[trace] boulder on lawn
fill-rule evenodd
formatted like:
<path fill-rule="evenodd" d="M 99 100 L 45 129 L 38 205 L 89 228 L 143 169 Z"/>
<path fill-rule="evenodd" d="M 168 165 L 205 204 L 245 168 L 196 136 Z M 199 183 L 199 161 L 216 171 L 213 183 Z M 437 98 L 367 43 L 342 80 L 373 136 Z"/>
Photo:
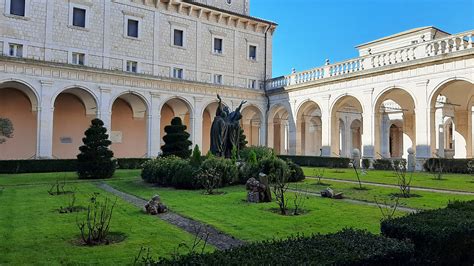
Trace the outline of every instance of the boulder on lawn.
<path fill-rule="evenodd" d="M 161 201 L 160 196 L 158 195 L 156 195 L 144 206 L 147 213 L 153 215 L 155 215 L 167 212 L 167 208 L 166 205 L 162 204 Z"/>

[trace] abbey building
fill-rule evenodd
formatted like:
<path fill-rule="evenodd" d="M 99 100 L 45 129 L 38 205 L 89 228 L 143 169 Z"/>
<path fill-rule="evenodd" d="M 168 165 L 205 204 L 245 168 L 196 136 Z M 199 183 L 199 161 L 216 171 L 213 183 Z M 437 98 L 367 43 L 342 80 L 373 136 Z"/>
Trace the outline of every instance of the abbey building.
<path fill-rule="evenodd" d="M 15 128 L 14 137 L 0 145 L 0 159 L 55 158 L 75 158 L 84 132 L 93 117 L 101 118 L 109 129 L 113 152 L 118 157 L 152 157 L 159 154 L 165 126 L 177 115 L 184 120 L 193 143 L 199 145 L 205 154 L 209 149 L 210 126 L 216 111 L 216 94 L 220 93 L 226 105 L 234 109 L 242 100 L 248 101 L 243 110 L 242 124 L 250 145 L 267 145 L 281 154 L 350 157 L 355 148 L 366 158 L 402 158 L 413 152 L 420 159 L 432 157 L 463 158 L 474 157 L 474 63 L 473 30 L 453 34 L 434 27 L 417 28 L 359 45 L 359 56 L 343 62 L 327 62 L 313 69 L 291 73 L 287 76 L 272 78 L 272 37 L 277 27 L 276 23 L 250 16 L 250 0 L 4 0 L 0 6 L 0 117 L 11 118 Z"/>

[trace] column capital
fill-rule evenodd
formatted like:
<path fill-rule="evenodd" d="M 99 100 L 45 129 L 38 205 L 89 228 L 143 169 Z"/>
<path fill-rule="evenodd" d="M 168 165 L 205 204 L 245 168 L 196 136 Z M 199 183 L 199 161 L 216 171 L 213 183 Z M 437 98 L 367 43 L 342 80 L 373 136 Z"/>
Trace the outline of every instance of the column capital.
<path fill-rule="evenodd" d="M 331 98 L 331 94 L 329 94 L 321 96 L 321 99 L 325 100 L 329 100 Z"/>
<path fill-rule="evenodd" d="M 109 88 L 104 87 L 100 86 L 99 89 L 101 93 L 110 93 L 111 91 L 111 89 Z"/>
<path fill-rule="evenodd" d="M 375 88 L 369 88 L 371 89 L 367 89 L 363 90 L 363 93 L 366 94 L 372 94 L 374 92 Z"/>
<path fill-rule="evenodd" d="M 161 94 L 157 92 L 150 92 L 151 97 L 154 99 L 159 99 L 161 96 Z"/>
<path fill-rule="evenodd" d="M 424 87 L 428 85 L 430 81 L 429 79 L 426 80 L 417 82 L 416 85 L 418 87 Z"/>
<path fill-rule="evenodd" d="M 41 85 L 44 86 L 52 86 L 54 82 L 51 80 L 40 80 Z"/>

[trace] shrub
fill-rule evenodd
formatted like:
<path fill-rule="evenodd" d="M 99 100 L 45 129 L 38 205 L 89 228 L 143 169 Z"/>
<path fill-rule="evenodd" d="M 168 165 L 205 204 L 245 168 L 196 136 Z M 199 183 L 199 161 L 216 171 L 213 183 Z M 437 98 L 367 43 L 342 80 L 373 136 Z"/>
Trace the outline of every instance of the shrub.
<path fill-rule="evenodd" d="M 379 170 L 393 170 L 393 166 L 396 165 L 403 165 L 405 168 L 407 163 L 405 159 L 377 159 L 373 161 L 373 165 L 374 169 Z"/>
<path fill-rule="evenodd" d="M 275 181 L 273 180 L 277 174 L 283 173 L 284 176 L 287 181 L 289 173 L 289 168 L 286 162 L 281 159 L 274 157 L 268 157 L 270 158 L 265 158 L 259 162 L 259 167 L 260 171 L 268 176 L 270 182 L 271 182 Z"/>
<path fill-rule="evenodd" d="M 195 145 L 194 149 L 193 150 L 190 162 L 193 167 L 199 167 L 201 165 L 202 161 L 202 156 L 201 152 L 199 148 L 199 145 Z"/>
<path fill-rule="evenodd" d="M 290 174 L 289 172 L 289 175 L 288 182 L 297 182 L 301 181 L 305 179 L 305 176 L 303 171 L 301 167 L 290 160 L 287 160 L 286 162 L 288 166 Z"/>
<path fill-rule="evenodd" d="M 111 142 L 108 138 L 107 130 L 104 126 L 104 123 L 99 119 L 93 119 L 91 122 L 91 126 L 85 132 L 85 136 L 83 140 L 84 145 L 79 148 L 80 152 L 77 156 L 77 172 L 80 179 L 100 179 L 113 177 L 116 167 L 116 160 L 113 159 L 113 152 L 108 148 L 111 144 Z"/>
<path fill-rule="evenodd" d="M 313 264 L 322 265 L 402 265 L 410 263 L 413 253 L 413 245 L 409 243 L 371 234 L 365 231 L 347 229 L 337 233 L 326 235 L 315 235 L 308 237 L 299 236 L 290 238 L 286 240 L 275 240 L 252 243 L 233 249 L 205 254 L 199 254 L 193 253 L 181 256 L 173 260 L 163 258 L 157 264 L 166 265 L 278 265 L 309 265 Z"/>
<path fill-rule="evenodd" d="M 190 146 L 193 144 L 189 140 L 190 134 L 184 130 L 188 129 L 182 122 L 181 118 L 176 117 L 171 120 L 171 125 L 166 126 L 165 129 L 166 134 L 163 138 L 165 144 L 161 148 L 163 152 L 163 156 L 169 156 L 174 155 L 185 159 L 190 157 L 191 153 Z"/>
<path fill-rule="evenodd" d="M 204 172 L 211 173 L 216 173 L 216 176 L 219 180 L 220 186 L 226 186 L 237 183 L 238 179 L 238 169 L 236 165 L 231 160 L 219 157 L 211 156 L 204 161 L 201 166 L 199 170 L 200 173 Z"/>
<path fill-rule="evenodd" d="M 172 175 L 172 180 L 171 185 L 179 189 L 195 189 L 199 187 L 199 185 L 197 182 L 195 175 L 196 168 L 184 161 L 182 161 L 174 166 L 173 168 L 177 169 L 173 176 Z"/>
<path fill-rule="evenodd" d="M 156 184 L 162 186 L 173 186 L 173 178 L 176 173 L 182 168 L 190 164 L 189 162 L 176 156 L 170 156 L 166 157 L 160 157 L 154 160 L 145 163 L 141 175 L 143 180 L 147 182 Z"/>
<path fill-rule="evenodd" d="M 473 159 L 454 159 L 434 158 L 430 158 L 423 165 L 425 170 L 429 172 L 435 173 L 441 171 L 441 172 L 450 173 L 468 174 L 472 174 L 472 169 L 468 165 L 474 161 Z"/>
<path fill-rule="evenodd" d="M 7 138 L 12 138 L 14 129 L 13 125 L 10 119 L 0 117 L 0 144 L 5 143 Z"/>
<path fill-rule="evenodd" d="M 240 151 L 240 156 L 243 161 L 248 161 L 250 156 L 254 153 L 256 158 L 256 161 L 259 161 L 263 159 L 269 157 L 273 157 L 274 153 L 273 149 L 267 147 L 261 146 L 250 146 L 252 147 L 247 147 L 241 150 Z"/>
<path fill-rule="evenodd" d="M 365 169 L 369 169 L 370 167 L 370 159 L 365 158 L 363 159 L 362 160 L 362 168 Z"/>
<path fill-rule="evenodd" d="M 384 236 L 400 239 L 408 239 L 414 242 L 416 257 L 419 264 L 454 265 L 472 265 L 474 261 L 474 221 L 474 201 L 468 202 L 456 202 L 449 204 L 447 208 L 435 210 L 426 211 L 394 219 L 382 221 L 381 230 Z"/>
<path fill-rule="evenodd" d="M 329 157 L 307 156 L 296 156 L 282 155 L 277 156 L 285 160 L 288 159 L 301 166 L 312 167 L 318 167 L 339 168 L 347 168 L 351 160 L 349 158 Z"/>

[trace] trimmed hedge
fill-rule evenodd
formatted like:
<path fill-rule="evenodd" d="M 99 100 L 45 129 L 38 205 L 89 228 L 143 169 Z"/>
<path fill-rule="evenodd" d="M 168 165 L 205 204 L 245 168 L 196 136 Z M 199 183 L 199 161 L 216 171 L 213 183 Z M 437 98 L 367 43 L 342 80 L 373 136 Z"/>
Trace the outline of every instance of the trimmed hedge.
<path fill-rule="evenodd" d="M 393 165 L 397 165 L 401 163 L 406 166 L 407 162 L 406 159 L 377 159 L 373 161 L 373 168 L 376 170 L 393 170 Z"/>
<path fill-rule="evenodd" d="M 430 158 L 423 165 L 425 170 L 429 172 L 435 172 L 437 168 L 441 165 L 442 171 L 445 173 L 451 173 L 468 174 L 472 173 L 473 169 L 469 169 L 468 165 L 470 161 L 474 163 L 474 159 L 454 159 L 434 158 Z"/>
<path fill-rule="evenodd" d="M 290 160 L 297 164 L 297 165 L 309 167 L 318 167 L 339 168 L 348 168 L 351 159 L 347 158 L 331 157 L 307 156 L 296 156 L 282 155 L 277 156 L 285 160 Z"/>
<path fill-rule="evenodd" d="M 474 201 L 469 202 L 458 202 L 450 203 L 447 208 L 422 212 L 395 219 L 383 221 L 381 225 L 382 234 L 385 236 L 402 240 L 407 239 L 411 240 L 415 245 L 415 254 L 418 264 L 425 264 L 448 265 L 474 265 Z"/>
<path fill-rule="evenodd" d="M 411 262 L 414 250 L 413 245 L 407 242 L 374 235 L 364 231 L 347 229 L 337 233 L 328 235 L 314 235 L 310 237 L 297 236 L 284 240 L 276 240 L 253 243 L 229 250 L 205 254 L 193 254 L 183 255 L 174 260 L 162 259 L 156 264 L 161 265 L 403 265 Z"/>
<path fill-rule="evenodd" d="M 75 172 L 77 169 L 77 159 L 61 159 L 37 160 L 31 159 L 33 160 L 0 160 L 0 173 L 4 174 L 27 173 L 35 173 L 58 172 Z M 118 165 L 118 169 L 139 169 L 149 159 L 145 158 L 123 158 L 121 159 L 117 159 Z"/>

